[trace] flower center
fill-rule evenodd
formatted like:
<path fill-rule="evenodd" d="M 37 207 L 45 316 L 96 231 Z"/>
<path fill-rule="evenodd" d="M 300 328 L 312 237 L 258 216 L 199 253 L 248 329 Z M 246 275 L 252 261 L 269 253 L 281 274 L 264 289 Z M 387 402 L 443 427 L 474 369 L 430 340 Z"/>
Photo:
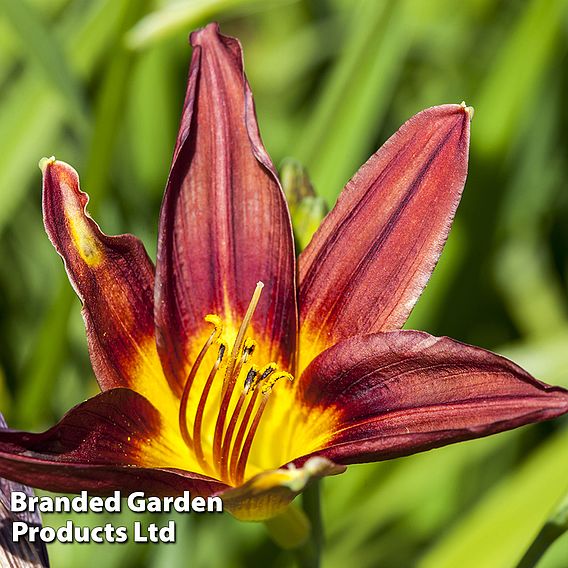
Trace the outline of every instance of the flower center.
<path fill-rule="evenodd" d="M 209 314 L 204 320 L 213 325 L 213 329 L 190 369 L 180 401 L 178 421 L 181 435 L 185 443 L 193 452 L 204 472 L 234 485 L 242 485 L 253 441 L 266 408 L 272 389 L 277 381 L 284 378 L 293 382 L 293 375 L 278 369 L 277 363 L 271 362 L 261 367 L 249 363 L 257 346 L 256 342 L 247 335 L 249 325 L 259 301 L 264 284 L 258 282 L 227 358 L 228 344 L 223 339 L 223 324 L 220 316 Z M 218 345 L 218 355 L 208 374 L 200 395 L 191 433 L 188 427 L 188 406 L 189 396 L 196 377 L 209 350 L 214 345 Z M 205 410 L 213 384 L 218 374 L 223 374 L 219 406 L 214 428 L 205 433 L 203 426 Z M 210 459 L 206 458 L 204 443 L 208 439 L 210 449 Z"/>

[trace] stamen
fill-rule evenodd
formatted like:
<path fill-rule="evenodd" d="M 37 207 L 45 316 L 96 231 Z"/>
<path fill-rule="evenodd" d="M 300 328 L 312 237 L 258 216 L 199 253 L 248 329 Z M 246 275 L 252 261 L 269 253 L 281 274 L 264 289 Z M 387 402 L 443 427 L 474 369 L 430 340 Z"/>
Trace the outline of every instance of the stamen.
<path fill-rule="evenodd" d="M 178 418 L 181 435 L 188 448 L 192 450 L 201 469 L 206 475 L 213 475 L 217 472 L 218 478 L 228 483 L 242 483 L 254 439 L 273 388 L 276 382 L 283 378 L 293 381 L 292 375 L 283 371 L 279 371 L 276 363 L 272 362 L 259 369 L 255 364 L 246 370 L 245 366 L 257 347 L 256 342 L 246 335 L 264 286 L 262 282 L 258 282 L 230 350 L 220 338 L 222 334 L 222 320 L 216 315 L 207 315 L 205 320 L 213 325 L 214 329 L 198 354 L 188 374 L 181 398 Z M 208 351 L 213 343 L 219 344 L 219 352 L 203 386 L 196 409 L 191 436 L 187 427 L 188 420 L 187 416 L 190 392 L 193 384 Z M 224 357 L 229 353 L 223 372 L 223 379 L 219 412 L 215 424 L 212 441 L 209 432 L 204 436 L 203 425 L 209 397 L 217 374 L 222 365 Z M 235 396 L 235 387 L 242 380 L 242 390 Z M 211 443 L 211 460 L 208 447 L 203 447 L 206 441 Z M 244 379 L 239 378 L 246 373 Z M 229 420 L 228 414 L 232 408 Z M 249 400 L 245 400 L 250 393 Z"/>
<path fill-rule="evenodd" d="M 252 446 L 252 442 L 260 421 L 272 389 L 277 381 L 284 378 L 291 382 L 294 380 L 291 374 L 283 371 L 275 372 L 276 368 L 276 363 L 270 363 L 264 367 L 262 371 L 257 374 L 257 380 L 250 386 L 253 393 L 246 410 L 233 447 L 233 451 L 231 455 L 229 471 L 232 479 L 238 484 L 242 483 L 249 454 Z M 260 404 L 250 428 L 241 452 L 241 444 L 259 393 L 263 396 Z M 261 389 L 256 388 L 264 381 Z"/>
<path fill-rule="evenodd" d="M 223 440 L 221 452 L 221 468 L 220 475 L 221 479 L 225 479 L 228 472 L 229 459 L 228 461 L 232 439 L 246 396 L 246 392 L 243 390 L 240 395 L 236 405 L 234 409 L 226 431 Z"/>
<path fill-rule="evenodd" d="M 276 363 L 272 362 L 263 367 L 257 372 L 255 378 L 254 376 L 250 382 L 249 389 L 246 389 L 247 383 L 245 380 L 245 389 L 253 392 L 259 384 L 268 378 L 277 368 Z"/>
<path fill-rule="evenodd" d="M 181 434 L 184 441 L 189 448 L 193 448 L 193 443 L 187 427 L 187 407 L 190 391 L 194 380 L 200 366 L 209 348 L 213 342 L 219 338 L 222 332 L 222 322 L 218 316 L 208 315 L 204 318 L 207 322 L 213 324 L 214 328 L 195 360 L 188 375 L 180 401 L 180 406 L 178 416 L 178 421 Z"/>
<path fill-rule="evenodd" d="M 254 387 L 252 389 L 252 395 L 246 407 L 233 447 L 230 459 L 230 464 L 229 471 L 231 480 L 235 480 L 237 465 L 237 461 L 241 452 L 241 448 L 246 431 L 249 424 L 253 409 L 256 403 L 260 391 Z"/>
<path fill-rule="evenodd" d="M 210 372 L 202 392 L 198 405 L 194 423 L 193 434 L 195 456 L 204 470 L 212 471 L 205 459 L 202 446 L 201 433 L 203 418 L 207 400 L 216 374 L 220 366 L 226 350 L 226 344 L 221 343 L 219 347 L 219 354 Z"/>
<path fill-rule="evenodd" d="M 228 460 L 232 439 L 247 393 L 247 382 L 252 382 L 259 373 L 257 367 L 253 366 L 249 371 L 245 380 L 245 387 L 241 393 L 234 409 L 226 431 L 223 440 L 221 455 L 221 479 L 225 478 L 228 472 Z"/>
<path fill-rule="evenodd" d="M 226 417 L 228 409 L 238 375 L 235 371 L 238 356 L 241 351 L 245 337 L 246 332 L 259 301 L 262 290 L 264 286 L 263 282 L 258 282 L 242 322 L 239 328 L 236 339 L 233 345 L 225 374 L 222 392 L 221 404 L 215 427 L 213 446 L 213 461 L 218 469 L 222 446 L 222 440 Z M 243 363 L 243 358 L 248 358 L 249 352 L 243 350 L 243 354 L 238 369 L 239 373 Z"/>
<path fill-rule="evenodd" d="M 272 362 L 271 362 L 264 367 L 259 374 L 259 376 L 258 381 L 256 381 L 254 386 L 262 382 L 266 379 L 275 371 L 277 367 L 276 363 Z"/>
<path fill-rule="evenodd" d="M 214 314 L 207 314 L 204 319 L 207 323 L 211 323 L 215 329 L 215 335 L 214 339 L 215 341 L 219 340 L 223 330 L 223 323 L 220 317 Z"/>
<path fill-rule="evenodd" d="M 253 440 L 270 397 L 269 394 L 264 394 L 249 430 L 245 440 L 243 448 L 238 461 L 236 473 L 236 484 L 239 485 L 243 484 L 245 471 Z"/>
<path fill-rule="evenodd" d="M 242 354 L 236 366 L 234 371 L 234 375 L 235 379 L 239 376 L 242 368 L 249 358 L 253 353 L 256 347 L 256 342 L 248 337 L 245 341 Z"/>

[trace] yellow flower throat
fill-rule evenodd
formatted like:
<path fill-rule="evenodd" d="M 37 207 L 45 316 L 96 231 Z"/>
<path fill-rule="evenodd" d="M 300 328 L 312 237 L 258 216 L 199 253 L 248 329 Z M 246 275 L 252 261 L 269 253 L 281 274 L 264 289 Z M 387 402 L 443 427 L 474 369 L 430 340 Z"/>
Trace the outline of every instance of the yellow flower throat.
<path fill-rule="evenodd" d="M 193 453 L 205 473 L 232 485 L 243 484 L 247 463 L 253 442 L 275 382 L 283 378 L 293 382 L 293 377 L 290 373 L 279 370 L 276 363 L 271 362 L 261 367 L 247 364 L 256 349 L 256 342 L 246 336 L 249 325 L 259 301 L 264 284 L 258 282 L 224 366 L 224 375 L 220 398 L 219 409 L 215 423 L 209 459 L 205 456 L 204 445 L 203 418 L 211 388 L 228 351 L 227 343 L 223 339 L 223 323 L 219 316 L 210 314 L 205 317 L 205 321 L 213 325 L 213 329 L 190 369 L 180 401 L 178 421 L 181 435 L 185 443 Z M 190 433 L 187 414 L 189 397 L 192 386 L 207 353 L 214 345 L 218 346 L 218 355 L 203 386 Z M 229 416 L 229 411 L 234 395 L 237 399 Z M 242 385 L 239 392 L 238 384 Z"/>

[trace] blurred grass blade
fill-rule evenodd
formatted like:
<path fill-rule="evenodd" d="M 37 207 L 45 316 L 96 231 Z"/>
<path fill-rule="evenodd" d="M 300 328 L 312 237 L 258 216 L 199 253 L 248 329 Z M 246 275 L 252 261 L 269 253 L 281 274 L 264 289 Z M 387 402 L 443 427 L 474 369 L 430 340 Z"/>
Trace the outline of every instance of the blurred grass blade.
<path fill-rule="evenodd" d="M 373 464 L 350 472 L 352 493 L 333 491 L 334 484 L 339 489 L 340 481 L 330 478 L 325 487 L 331 487 L 329 507 L 334 507 L 333 524 L 329 523 L 329 556 L 334 558 L 334 566 L 345 565 L 357 550 L 362 550 L 389 526 L 403 518 L 410 518 L 415 527 L 422 522 L 430 527 L 434 537 L 445 515 L 452 515 L 444 506 L 444 497 L 453 492 L 467 473 L 479 467 L 493 456 L 504 453 L 504 448 L 513 446 L 517 433 L 512 432 L 484 440 L 464 443 L 431 452 L 422 453 L 393 463 Z M 357 530 L 352 530 L 352 526 L 357 526 Z M 337 493 L 344 498 L 338 499 Z"/>
<path fill-rule="evenodd" d="M 439 261 L 434 270 L 428 284 L 410 315 L 404 326 L 405 329 L 432 329 L 437 314 L 441 312 L 446 307 L 445 303 L 451 290 L 452 283 L 462 265 L 464 254 L 466 234 L 460 222 L 455 221 Z"/>
<path fill-rule="evenodd" d="M 243 7 L 269 8 L 276 5 L 293 2 L 297 0 L 181 0 L 167 5 L 157 11 L 146 16 L 135 25 L 126 36 L 127 45 L 133 49 L 143 49 L 156 42 L 172 36 L 183 30 L 187 33 L 202 22 L 228 10 Z"/>
<path fill-rule="evenodd" d="M 525 368 L 530 370 L 535 376 L 543 378 L 547 383 L 560 385 L 568 389 L 568 367 L 566 363 L 566 347 L 568 343 L 568 325 L 561 330 L 556 330 L 548 335 L 504 346 L 498 349 L 497 352 L 509 358 Z"/>
<path fill-rule="evenodd" d="M 0 233 L 24 197 L 32 179 L 39 179 L 38 160 L 42 155 L 54 154 L 54 145 L 61 125 L 66 116 L 66 110 L 54 92 L 45 88 L 44 82 L 30 69 L 26 69 L 18 81 L 10 83 L 3 91 L 3 99 L 0 108 L 0 195 Z M 62 21 L 65 40 L 64 46 L 72 66 L 82 76 L 88 76 L 92 71 L 117 33 L 119 19 L 130 2 L 126 0 L 104 0 L 81 13 L 82 20 Z"/>
<path fill-rule="evenodd" d="M 164 183 L 168 173 L 168 168 L 173 150 L 173 143 L 176 137 L 179 114 L 179 106 L 177 80 L 177 69 L 175 65 L 175 54 L 168 44 L 140 53 L 130 81 L 127 109 L 127 134 L 130 144 L 123 149 L 128 153 L 125 159 L 132 161 L 132 167 L 128 169 L 128 175 L 135 176 L 134 182 L 143 190 L 153 192 L 152 198 L 161 199 Z M 142 205 L 139 194 L 125 191 L 123 197 L 126 203 L 134 210 Z M 120 185 L 128 189 L 133 182 L 130 180 Z M 156 213 L 148 211 L 154 219 Z"/>
<path fill-rule="evenodd" d="M 34 74 L 26 74 L 20 80 L 17 85 L 6 94 L 0 107 L 0 131 L 3 135 L 0 139 L 0 208 L 0 233 L 11 218 L 29 185 L 29 181 L 34 177 L 39 179 L 39 171 L 37 167 L 38 157 L 45 153 L 44 149 L 45 141 L 55 136 L 62 117 L 61 108 L 53 92 L 45 90 L 42 82 Z"/>
<path fill-rule="evenodd" d="M 32 355 L 28 360 L 28 366 L 23 370 L 21 384 L 15 398 L 15 408 L 14 425 L 23 428 L 35 428 L 43 426 L 43 421 L 50 411 L 46 401 L 50 399 L 50 395 L 62 362 L 65 358 L 68 351 L 67 335 L 66 331 L 73 302 L 73 293 L 67 281 L 63 282 L 62 277 L 56 297 L 39 324 L 32 349 Z"/>
<path fill-rule="evenodd" d="M 353 12 L 351 24 L 338 61 L 324 85 L 323 92 L 304 131 L 296 154 L 308 168 L 321 195 L 331 207 L 343 185 L 365 158 L 371 141 L 377 132 L 392 94 L 412 37 L 412 31 L 406 18 L 405 2 L 377 4 L 374 0 L 363 0 Z M 350 151 L 344 150 L 347 143 Z"/>
<path fill-rule="evenodd" d="M 256 91 L 263 90 L 275 97 L 284 97 L 300 82 L 318 73 L 319 67 L 332 57 L 336 57 L 342 46 L 344 30 L 344 18 L 334 15 L 323 20 L 311 22 L 307 25 L 295 27 L 290 34 L 281 39 L 273 36 L 271 28 L 265 33 L 270 34 L 271 43 L 263 42 L 260 49 L 254 52 L 249 48 L 247 58 L 247 67 L 251 67 L 255 77 L 250 77 L 254 84 Z M 290 54 L 301 54 L 301 58 L 297 57 L 291 57 Z M 331 42 L 325 39 L 331 37 L 335 40 Z M 278 26 L 275 31 L 280 31 Z"/>
<path fill-rule="evenodd" d="M 476 120 L 475 129 L 476 135 L 471 137 L 475 148 L 488 155 L 497 155 L 511 143 L 519 118 L 523 116 L 528 102 L 534 99 L 542 79 L 555 58 L 561 58 L 565 48 L 559 49 L 558 41 L 565 24 L 565 20 L 568 4 L 565 0 L 530 0 L 524 9 L 496 57 L 492 69 L 479 94 L 476 103 Z"/>
<path fill-rule="evenodd" d="M 0 0 L 0 7 L 17 35 L 24 50 L 28 52 L 30 58 L 37 63 L 42 70 L 45 80 L 51 84 L 70 110 L 71 118 L 76 122 L 75 126 L 85 130 L 88 126 L 88 116 L 85 98 L 79 82 L 70 67 L 66 56 L 53 33 L 44 22 L 41 14 L 26 0 Z"/>
<path fill-rule="evenodd" d="M 568 531 L 568 495 L 567 495 L 543 527 L 519 563 L 517 568 L 531 568 L 535 567 L 541 558 L 558 538 Z"/>
<path fill-rule="evenodd" d="M 566 473 L 568 469 L 568 430 L 564 430 L 539 447 L 518 470 L 512 472 L 479 503 L 471 513 L 461 518 L 451 531 L 441 539 L 439 543 L 425 555 L 419 564 L 419 568 L 480 568 L 502 568 L 514 565 L 549 515 L 550 511 L 566 492 L 568 484 Z"/>
<path fill-rule="evenodd" d="M 500 231 L 506 238 L 497 251 L 494 267 L 496 277 L 514 322 L 525 335 L 550 337 L 554 331 L 565 328 L 568 321 L 568 312 L 564 287 L 555 269 L 554 261 L 541 229 L 563 190 L 563 170 L 562 157 L 558 152 L 559 125 L 556 110 L 563 102 L 557 85 L 555 81 L 550 89 L 550 84 L 539 94 L 538 115 L 529 116 L 514 152 L 518 165 L 513 179 L 507 184 L 505 197 L 500 214 Z M 520 274 L 523 278 L 511 278 L 511 274 Z"/>
<path fill-rule="evenodd" d="M 534 336 L 549 336 L 556 330 L 565 329 L 567 321 L 567 313 L 565 293 L 561 284 L 557 279 L 552 260 L 544 243 L 539 241 L 536 235 L 532 235 L 526 227 L 526 236 L 509 239 L 497 253 L 495 267 L 496 277 L 503 291 L 508 308 L 517 326 L 524 334 Z M 522 274 L 522 278 L 511 278 L 511 274 Z"/>

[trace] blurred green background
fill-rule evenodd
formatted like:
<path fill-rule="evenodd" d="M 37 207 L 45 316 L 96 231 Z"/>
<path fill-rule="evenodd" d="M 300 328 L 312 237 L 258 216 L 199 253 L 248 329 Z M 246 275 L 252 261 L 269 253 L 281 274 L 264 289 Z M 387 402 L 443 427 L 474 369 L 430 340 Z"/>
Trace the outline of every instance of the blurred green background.
<path fill-rule="evenodd" d="M 158 212 L 181 110 L 190 51 L 187 42 L 188 32 L 212 19 L 220 20 L 223 32 L 239 37 L 244 47 L 246 69 L 255 95 L 262 135 L 276 165 L 291 155 L 306 165 L 318 193 L 331 205 L 345 182 L 368 156 L 407 118 L 426 106 L 464 100 L 475 107 L 469 179 L 454 227 L 441 261 L 408 326 L 458 338 L 506 354 L 543 380 L 568 386 L 568 131 L 567 0 L 174 0 L 0 0 L 0 408 L 12 426 L 37 430 L 48 427 L 70 407 L 97 391 L 89 362 L 79 303 L 44 232 L 41 218 L 39 157 L 54 155 L 74 165 L 91 197 L 90 210 L 107 233 L 137 233 L 154 255 Z M 568 421 L 564 419 L 391 462 L 351 467 L 346 474 L 324 481 L 325 567 L 507 568 L 515 565 L 568 488 Z M 49 545 L 53 567 L 219 567 L 290 566 L 291 556 L 272 545 L 262 524 L 241 524 L 227 516 L 179 517 L 176 545 Z M 541 568 L 568 567 L 568 534 L 563 535 L 542 559 Z M 78 524 L 105 524 L 101 517 L 78 515 Z M 67 517 L 45 515 L 44 524 L 61 525 Z"/>

